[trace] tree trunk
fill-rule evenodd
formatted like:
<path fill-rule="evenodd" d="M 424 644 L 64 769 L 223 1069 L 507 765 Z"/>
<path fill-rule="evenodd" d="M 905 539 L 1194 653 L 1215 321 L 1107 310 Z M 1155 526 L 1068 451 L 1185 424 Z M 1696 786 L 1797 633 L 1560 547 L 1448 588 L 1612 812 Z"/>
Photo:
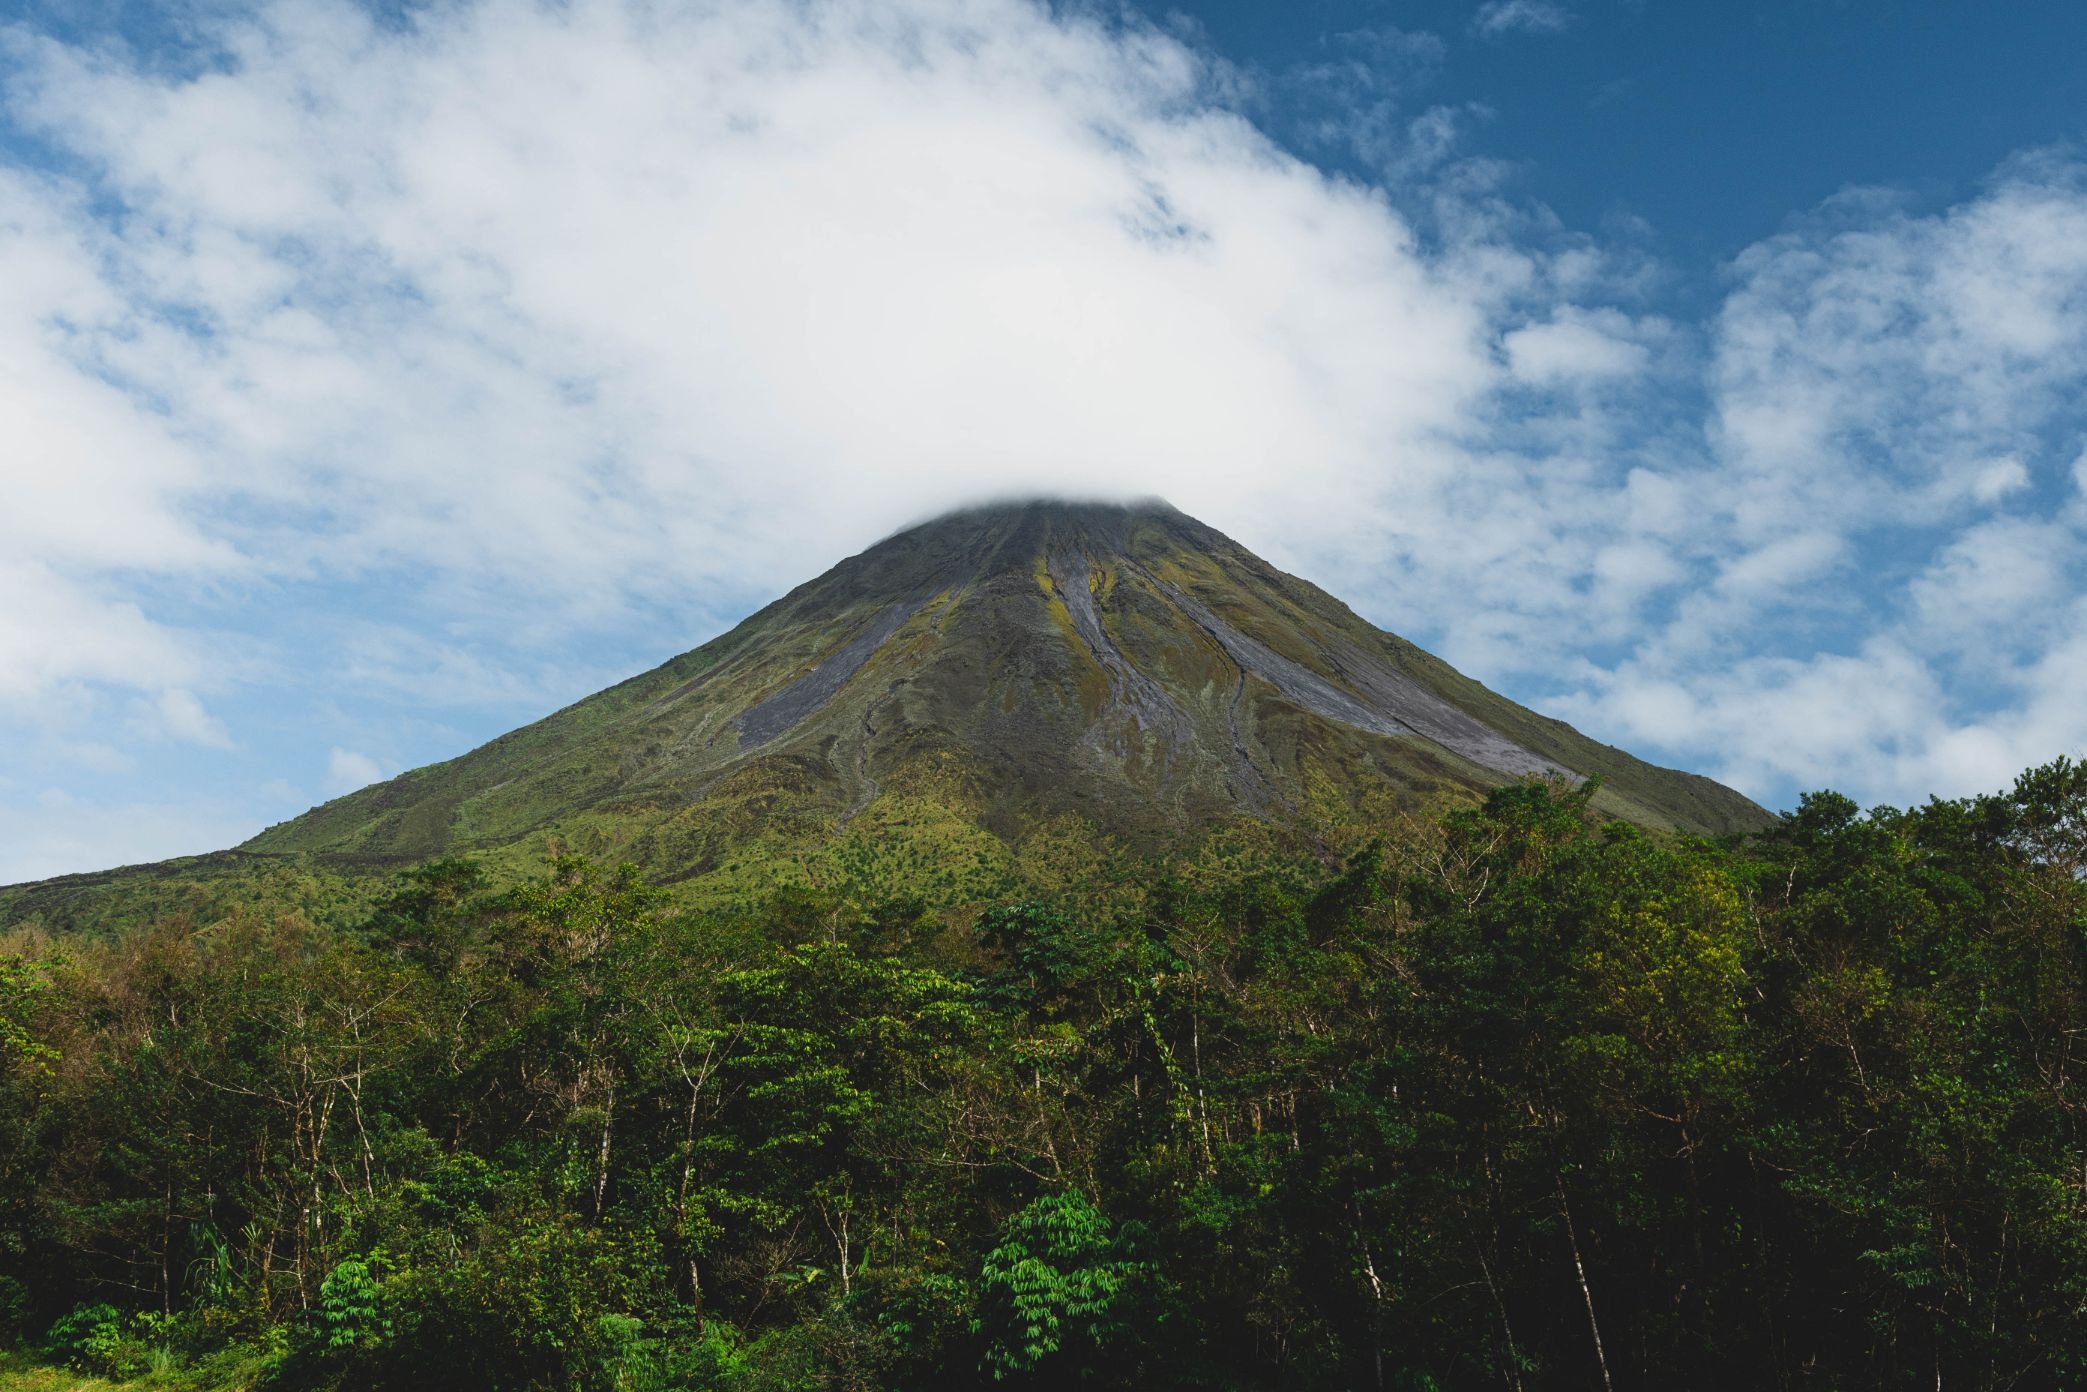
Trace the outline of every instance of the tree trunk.
<path fill-rule="evenodd" d="M 594 1217 L 598 1223 L 604 1211 L 606 1187 L 608 1181 L 611 1150 L 615 1080 L 611 1072 L 603 1105 L 604 1114 L 598 1154 L 598 1173 L 594 1199 Z"/>
<path fill-rule="evenodd" d="M 1576 1232 L 1561 1177 L 1558 1182 L 1557 1190 L 1566 1224 L 1573 1262 L 1587 1312 L 1593 1341 L 1604 1388 L 1609 1392 L 1613 1392 L 1613 1383 L 1607 1363 L 1593 1300 L 1577 1240 Z"/>

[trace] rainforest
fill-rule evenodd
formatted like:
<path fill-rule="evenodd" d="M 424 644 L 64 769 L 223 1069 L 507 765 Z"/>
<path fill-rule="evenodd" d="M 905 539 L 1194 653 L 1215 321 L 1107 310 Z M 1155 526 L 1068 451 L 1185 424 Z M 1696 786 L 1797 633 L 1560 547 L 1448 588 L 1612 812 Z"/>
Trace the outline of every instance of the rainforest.
<path fill-rule="evenodd" d="M 2087 1092 L 2071 1071 L 2087 1010 L 2087 767 L 2059 759 L 1992 796 L 1876 810 L 1818 793 L 1759 834 L 1659 835 L 1593 813 L 1596 784 L 1522 779 L 1474 801 L 1392 816 L 1340 855 L 1241 850 L 1134 866 L 1112 892 L 1042 895 L 960 909 L 797 887 L 737 904 L 682 908 L 639 876 L 565 855 L 505 884 L 464 856 L 412 867 L 355 910 L 172 912 L 118 934 L 12 929 L 0 959 L 0 1314 L 23 1386 L 100 1386 L 55 1370 L 153 1387 L 622 1389 L 2004 1387 L 2067 1386 L 2087 1365 Z"/>

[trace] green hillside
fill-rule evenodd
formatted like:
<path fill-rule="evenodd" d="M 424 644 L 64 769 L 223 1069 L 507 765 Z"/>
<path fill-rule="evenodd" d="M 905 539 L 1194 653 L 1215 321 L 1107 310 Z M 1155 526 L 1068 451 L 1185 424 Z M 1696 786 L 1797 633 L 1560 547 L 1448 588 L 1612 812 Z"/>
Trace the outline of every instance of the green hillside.
<path fill-rule="evenodd" d="M 469 853 L 510 878 L 533 871 L 551 850 L 636 866 L 688 903 L 738 903 L 786 883 L 813 887 L 860 883 L 951 904 L 1073 884 L 1106 886 L 1124 854 L 1232 855 L 1240 844 L 1337 854 L 1389 812 L 1470 800 L 1520 777 L 1599 778 L 1595 809 L 1648 828 L 1715 834 L 1762 827 L 1768 815 L 1740 795 L 1702 777 L 1652 766 L 1510 702 L 1162 503 L 1131 507 L 1034 502 L 963 511 L 899 533 L 805 584 L 706 645 L 466 754 L 329 802 L 223 856 L 0 891 L 0 915 L 74 926 L 110 925 L 181 900 L 245 899 L 308 908 L 320 893 L 359 905 L 369 879 L 436 856 Z"/>

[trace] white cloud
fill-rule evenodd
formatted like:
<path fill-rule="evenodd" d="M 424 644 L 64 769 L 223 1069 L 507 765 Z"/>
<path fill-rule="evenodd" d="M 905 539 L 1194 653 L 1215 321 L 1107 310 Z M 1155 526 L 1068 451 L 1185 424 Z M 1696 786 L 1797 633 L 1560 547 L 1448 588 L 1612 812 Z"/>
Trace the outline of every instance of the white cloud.
<path fill-rule="evenodd" d="M 2033 644 L 2064 616 L 2070 585 L 2068 573 L 2081 556 L 2082 538 L 2068 526 L 2024 519 L 2002 519 L 1966 527 L 1907 587 L 1914 635 L 1932 644 L 1964 648 L 1981 655 Z"/>
<path fill-rule="evenodd" d="M 381 780 L 387 775 L 377 761 L 362 753 L 335 747 L 329 753 L 326 783 L 329 792 L 336 794 L 351 792 Z"/>
<path fill-rule="evenodd" d="M 546 620 L 731 586 L 757 593 L 928 509 L 1015 487 L 1164 492 L 1188 508 L 1237 517 L 1299 483 L 1270 475 L 1278 457 L 1319 495 L 1364 495 L 1382 459 L 1420 449 L 1492 380 L 1483 312 L 1432 271 L 1383 199 L 1291 159 L 1205 95 L 1202 61 L 1176 42 L 1014 2 L 763 4 L 668 12 L 605 3 L 566 8 L 488 0 L 385 31 L 347 5 L 278 4 L 225 33 L 226 62 L 190 80 L 18 34 L 14 107 L 87 163 L 89 185 L 28 187 L 39 247 L 83 283 L 64 297 L 14 306 L 0 334 L 44 376 L 149 411 L 154 448 L 100 447 L 56 421 L 28 438 L 135 469 L 141 545 L 106 558 L 34 543 L 45 564 L 190 570 L 205 559 L 277 576 L 401 573 L 498 594 L 497 613 L 547 605 Z M 77 300 L 107 308 L 54 343 L 59 305 Z M 93 217 L 90 194 L 129 208 L 120 226 Z M 76 515 L 84 481 L 44 511 Z"/>
<path fill-rule="evenodd" d="M 2016 457 L 2004 456 L 1979 463 L 1971 479 L 1969 492 L 1975 500 L 1982 503 L 1993 503 L 2030 486 L 2031 480 L 2027 467 Z"/>
<path fill-rule="evenodd" d="M 150 733 L 161 737 L 214 748 L 230 748 L 232 741 L 223 724 L 207 711 L 198 697 L 191 691 L 177 687 L 161 690 L 155 700 L 140 710 L 140 725 Z"/>
<path fill-rule="evenodd" d="M 84 741 L 64 745 L 61 751 L 63 756 L 81 767 L 96 773 L 108 774 L 127 773 L 136 769 L 136 761 L 129 755 L 109 744 L 99 741 Z"/>
<path fill-rule="evenodd" d="M 1771 531 L 1791 524 L 1864 526 L 1934 522 L 1966 494 L 1989 503 L 2020 486 L 2048 429 L 2081 408 L 2075 384 L 2087 370 L 2087 185 L 2078 166 L 2042 157 L 2015 162 L 1984 195 L 1937 215 L 1918 217 L 1875 195 L 1849 195 L 1829 206 L 1818 221 L 1753 247 L 1736 261 L 1737 282 L 1716 324 L 1713 380 L 1719 452 L 1748 490 L 1735 515 L 1741 531 Z"/>
<path fill-rule="evenodd" d="M 1721 566 L 1714 585 L 1722 595 L 1741 597 L 1758 602 L 1822 576 L 1844 557 L 1845 543 L 1839 535 L 1817 531 L 1787 534 L 1730 558 Z"/>
<path fill-rule="evenodd" d="M 201 659 L 175 634 L 148 618 L 136 603 L 120 596 L 121 586 L 115 577 L 98 576 L 88 580 L 68 579 L 37 559 L 0 557 L 0 709 L 34 707 L 51 693 L 81 680 L 157 691 L 194 680 L 201 672 Z"/>
<path fill-rule="evenodd" d="M 1714 682 L 1661 672 L 1656 663 L 1628 662 L 1569 705 L 1582 715 L 1595 706 L 1632 740 L 1705 750 L 1702 769 L 1740 788 L 1835 786 L 1875 799 L 1912 787 L 1950 794 L 1990 789 L 1993 780 L 1936 782 L 1939 747 L 1952 731 L 1944 713 L 1946 698 L 1930 667 L 1895 641 L 1876 638 L 1849 654 L 1825 654 L 1803 659 L 1765 658 L 1746 660 L 1719 671 Z"/>
<path fill-rule="evenodd" d="M 1549 0 L 1489 0 L 1478 9 L 1472 25 L 1478 33 L 1489 37 L 1511 33 L 1555 33 L 1564 30 L 1571 23 L 1571 15 L 1564 7 Z"/>
<path fill-rule="evenodd" d="M 1513 378 L 1531 385 L 1544 386 L 1641 374 L 1647 366 L 1648 350 L 1635 338 L 1645 330 L 1614 309 L 1589 311 L 1567 306 L 1553 319 L 1514 330 L 1505 335 L 1502 342 Z"/>
<path fill-rule="evenodd" d="M 2055 696 L 2075 669 L 2086 513 L 2062 487 L 2087 414 L 2076 384 L 2087 377 L 2087 182 L 2076 164 L 2044 155 L 2012 161 L 1978 197 L 1925 216 L 1875 194 L 1851 194 L 1736 260 L 1732 290 L 1710 331 L 1711 451 L 1690 477 L 1685 512 L 1663 481 L 1634 489 L 1654 506 L 1640 514 L 1705 561 L 1708 585 L 1681 585 L 1672 623 L 1637 637 L 1627 658 L 1563 699 L 1584 720 L 1607 723 L 1619 737 L 1698 759 L 1759 793 L 1837 781 L 1871 799 L 1909 800 L 2003 786 L 2021 766 L 2081 750 L 2087 731 L 2079 702 Z"/>

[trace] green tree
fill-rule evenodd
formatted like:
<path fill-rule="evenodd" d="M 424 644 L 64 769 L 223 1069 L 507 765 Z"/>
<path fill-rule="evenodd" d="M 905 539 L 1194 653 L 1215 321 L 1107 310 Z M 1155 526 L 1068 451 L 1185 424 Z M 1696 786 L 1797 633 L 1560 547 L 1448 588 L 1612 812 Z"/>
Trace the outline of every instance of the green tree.
<path fill-rule="evenodd" d="M 986 1339 L 982 1365 L 997 1379 L 1032 1375 L 1060 1382 L 1089 1379 L 1130 1325 L 1138 1284 L 1146 1269 L 1123 1234 L 1078 1190 L 1039 1197 L 1010 1217 L 981 1265 L 979 1310 L 972 1328 Z"/>

